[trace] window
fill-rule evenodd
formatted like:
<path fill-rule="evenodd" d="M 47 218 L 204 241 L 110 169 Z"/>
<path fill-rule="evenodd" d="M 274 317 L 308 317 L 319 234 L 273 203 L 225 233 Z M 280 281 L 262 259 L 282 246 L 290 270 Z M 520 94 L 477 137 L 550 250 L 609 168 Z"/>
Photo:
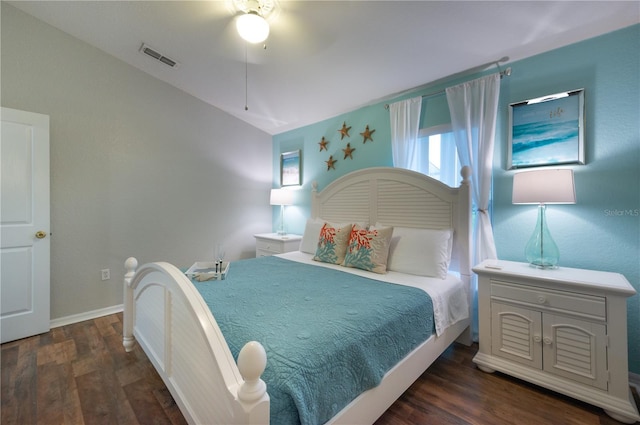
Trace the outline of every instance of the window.
<path fill-rule="evenodd" d="M 451 125 L 445 124 L 421 129 L 419 133 L 418 146 L 416 154 L 417 158 L 417 171 L 439 180 L 452 187 L 456 187 L 460 185 L 461 180 L 460 171 L 460 166 Z"/>

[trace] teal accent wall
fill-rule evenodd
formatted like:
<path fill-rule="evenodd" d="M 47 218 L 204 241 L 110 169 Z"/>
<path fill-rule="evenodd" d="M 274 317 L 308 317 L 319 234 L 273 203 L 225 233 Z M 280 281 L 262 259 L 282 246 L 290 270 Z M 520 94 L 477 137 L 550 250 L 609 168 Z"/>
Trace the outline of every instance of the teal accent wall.
<path fill-rule="evenodd" d="M 367 107 L 330 119 L 274 136 L 274 187 L 280 187 L 280 153 L 301 148 L 303 183 L 294 199 L 294 205 L 286 207 L 285 216 L 286 229 L 290 233 L 303 234 L 306 220 L 310 213 L 310 205 L 312 182 L 317 182 L 319 191 L 339 176 L 363 168 L 381 166 L 392 166 L 388 111 L 381 104 Z M 359 134 L 364 131 L 368 124 L 374 140 L 363 143 L 364 138 Z M 342 139 L 338 130 L 342 128 L 344 122 L 350 128 L 349 136 Z M 352 159 L 344 157 L 344 151 L 348 143 L 353 150 Z M 319 143 L 323 137 L 328 141 L 327 150 L 320 151 Z M 327 161 L 331 155 L 336 161 L 333 169 L 327 170 Z M 280 217 L 276 206 L 274 212 L 274 230 L 278 226 L 277 222 Z"/>
<path fill-rule="evenodd" d="M 631 27 L 520 61 L 512 65 L 513 73 L 501 90 L 501 112 L 505 125 L 500 126 L 494 160 L 493 184 L 494 192 L 493 214 L 494 232 L 499 259 L 522 261 L 524 247 L 534 228 L 537 210 L 528 206 L 510 204 L 514 171 L 507 170 L 507 115 L 508 103 L 566 90 L 585 88 L 585 165 L 570 166 L 574 170 L 577 201 L 576 205 L 550 205 L 547 209 L 547 220 L 551 233 L 560 248 L 560 266 L 602 270 L 622 273 L 640 292 L 640 24 Z M 640 374 L 640 296 L 636 295 L 628 300 L 628 334 L 630 370 Z"/>
<path fill-rule="evenodd" d="M 585 89 L 585 165 L 568 166 L 574 170 L 577 200 L 576 205 L 551 205 L 547 211 L 549 228 L 561 252 L 560 266 L 620 272 L 640 291 L 640 24 L 509 64 L 513 75 L 502 80 L 493 174 L 493 217 L 494 233 L 499 259 L 524 261 L 524 247 L 535 226 L 536 208 L 510 204 L 514 170 L 507 170 L 508 128 L 508 104 L 557 92 L 581 88 Z M 296 197 L 296 205 L 287 207 L 285 219 L 289 233 L 303 233 L 306 219 L 309 215 L 311 183 L 317 181 L 319 190 L 338 177 L 357 169 L 376 166 L 392 166 L 389 115 L 383 103 L 378 103 L 273 137 L 274 187 L 279 187 L 279 154 L 290 150 L 302 149 L 303 184 Z M 640 374 L 640 295 L 628 299 L 628 334 L 630 371 Z M 430 125 L 446 122 L 447 106 L 443 96 L 426 98 L 423 104 L 424 122 Z M 461 82 L 457 80 L 425 87 L 405 96 L 410 97 L 430 93 Z M 344 122 L 351 127 L 350 137 L 341 140 L 339 130 Z M 374 131 L 372 141 L 363 142 L 362 133 L 367 125 Z M 353 159 L 343 159 L 347 141 L 354 148 Z M 329 141 L 328 150 L 320 152 L 318 143 L 323 136 Z M 331 154 L 337 161 L 334 170 L 327 170 L 326 161 Z M 274 230 L 278 227 L 279 210 L 274 209 Z M 479 77 L 485 73 L 467 76 L 465 80 Z"/>

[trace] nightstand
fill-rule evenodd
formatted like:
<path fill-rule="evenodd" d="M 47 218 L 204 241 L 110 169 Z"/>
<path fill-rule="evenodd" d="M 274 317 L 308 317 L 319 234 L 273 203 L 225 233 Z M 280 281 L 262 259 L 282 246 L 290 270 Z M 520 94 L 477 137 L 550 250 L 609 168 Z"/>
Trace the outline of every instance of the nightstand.
<path fill-rule="evenodd" d="M 625 277 L 617 273 L 567 268 L 541 270 L 524 263 L 488 260 L 472 268 L 478 277 L 479 350 L 473 361 L 485 372 L 499 371 L 566 395 L 603 408 L 608 415 L 621 422 L 632 423 L 640 419 L 629 385 L 627 338 L 627 298 L 637 293 Z"/>
<path fill-rule="evenodd" d="M 269 256 L 298 250 L 301 242 L 302 236 L 293 234 L 279 235 L 275 233 L 267 233 L 263 234 L 255 234 L 254 236 L 256 240 L 256 257 Z"/>

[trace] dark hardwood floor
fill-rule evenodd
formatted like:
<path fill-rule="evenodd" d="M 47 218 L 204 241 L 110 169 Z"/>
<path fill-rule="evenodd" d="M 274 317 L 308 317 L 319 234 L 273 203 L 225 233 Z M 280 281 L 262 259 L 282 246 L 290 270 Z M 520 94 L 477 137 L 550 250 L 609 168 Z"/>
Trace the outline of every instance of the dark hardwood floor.
<path fill-rule="evenodd" d="M 52 424 L 185 424 L 184 419 L 168 391 L 138 345 L 132 353 L 125 353 L 121 343 L 122 314 L 115 314 L 96 319 L 53 329 L 48 333 L 5 344 L 1 346 L 1 392 L 0 421 L 1 425 Z M 599 409 L 498 373 L 488 374 L 479 371 L 471 360 L 477 349 L 476 345 L 469 347 L 453 344 L 375 424 L 377 425 L 455 424 L 577 424 L 619 424 Z M 633 392 L 637 402 L 638 394 Z"/>

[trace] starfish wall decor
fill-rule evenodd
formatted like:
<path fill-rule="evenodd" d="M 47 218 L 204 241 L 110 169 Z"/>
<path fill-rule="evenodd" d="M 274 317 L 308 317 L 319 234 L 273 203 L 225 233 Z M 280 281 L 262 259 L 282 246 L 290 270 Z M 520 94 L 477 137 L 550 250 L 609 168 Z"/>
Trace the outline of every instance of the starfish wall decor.
<path fill-rule="evenodd" d="M 337 162 L 337 160 L 333 159 L 333 158 L 332 154 L 329 158 L 329 160 L 325 161 L 327 165 L 327 171 L 331 169 L 334 169 L 335 171 L 335 162 Z"/>
<path fill-rule="evenodd" d="M 351 126 L 347 127 L 346 124 L 346 122 L 343 122 L 343 124 L 342 128 L 337 132 L 341 133 L 341 140 L 343 140 L 345 136 L 348 137 L 350 137 L 349 132 L 351 128 Z"/>
<path fill-rule="evenodd" d="M 350 147 L 350 143 L 348 143 L 346 148 L 344 149 L 342 149 L 344 153 L 344 158 L 342 159 L 346 159 L 348 157 L 353 160 L 352 155 L 353 151 L 357 150 L 356 149 Z"/>
<path fill-rule="evenodd" d="M 324 150 L 327 150 L 328 152 L 328 148 L 327 146 L 329 142 L 330 141 L 326 140 L 324 136 L 323 136 L 320 142 L 318 143 L 320 147 L 320 152 Z"/>
<path fill-rule="evenodd" d="M 369 140 L 373 141 L 372 136 L 372 134 L 377 130 L 370 130 L 368 125 L 367 124 L 365 131 L 359 134 L 362 136 L 363 136 L 363 144 L 367 142 L 367 140 Z"/>

